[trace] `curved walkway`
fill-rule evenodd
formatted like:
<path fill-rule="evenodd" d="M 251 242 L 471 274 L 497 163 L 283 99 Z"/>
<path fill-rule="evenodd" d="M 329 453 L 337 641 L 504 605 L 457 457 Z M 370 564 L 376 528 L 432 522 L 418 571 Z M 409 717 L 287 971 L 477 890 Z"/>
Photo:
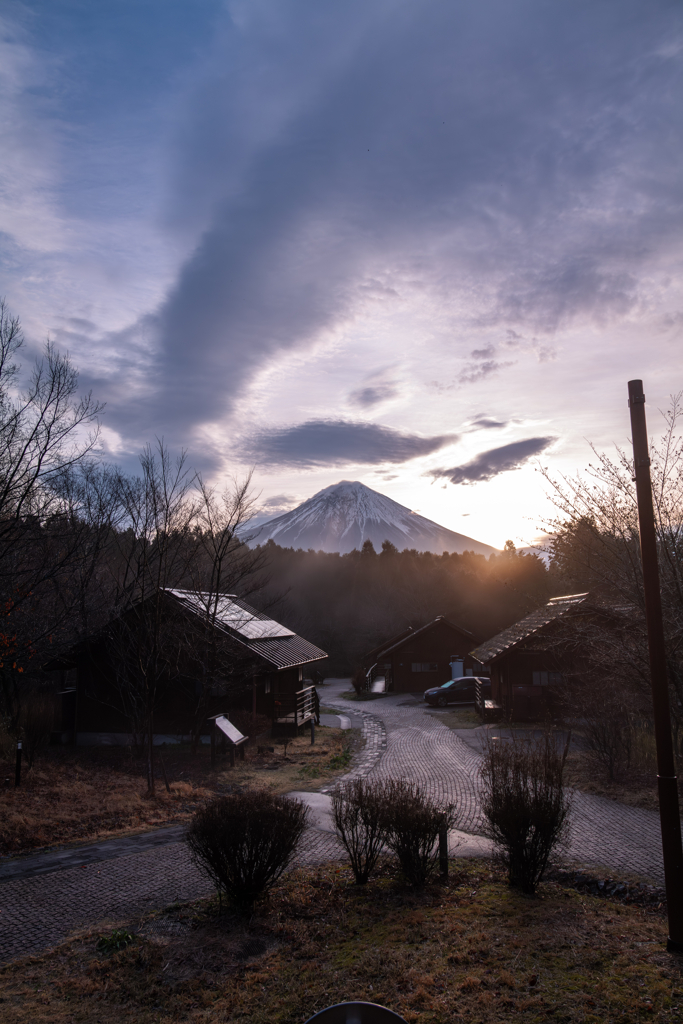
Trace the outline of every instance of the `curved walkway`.
<path fill-rule="evenodd" d="M 196 899 L 211 893 L 211 885 L 192 864 L 179 826 L 134 838 L 116 839 L 70 850 L 52 851 L 0 863 L 0 962 L 45 949 L 77 929 L 111 921 L 131 921 L 147 910 Z M 451 836 L 451 850 L 467 854 L 486 853 L 490 845 L 477 835 L 481 827 L 479 792 L 480 755 L 419 702 L 406 695 L 391 695 L 360 707 L 339 697 L 349 682 L 340 680 L 325 688 L 322 705 L 361 723 L 365 744 L 345 779 L 357 777 L 405 778 L 419 783 L 430 795 L 456 805 L 459 830 Z M 613 875 L 637 874 L 661 884 L 663 875 L 658 816 L 654 812 L 628 807 L 597 797 L 575 793 L 571 837 L 567 852 L 568 859 Z M 338 857 L 341 850 L 334 834 L 326 826 L 309 828 L 296 863 L 310 864 Z M 329 801 L 329 786 L 318 795 L 319 801 Z"/>
<path fill-rule="evenodd" d="M 479 771 L 482 756 L 439 719 L 439 713 L 407 694 L 387 696 L 370 704 L 373 717 L 380 718 L 386 729 L 386 750 L 368 774 L 380 778 L 405 778 L 418 783 L 431 795 L 456 807 L 457 825 L 462 832 L 479 834 L 482 821 L 479 794 Z M 601 797 L 575 792 L 573 798 L 570 839 L 564 855 L 570 860 L 607 873 L 642 876 L 662 885 L 664 880 L 659 817 L 656 812 L 627 806 Z M 326 699 L 325 706 L 356 707 L 355 703 Z"/>

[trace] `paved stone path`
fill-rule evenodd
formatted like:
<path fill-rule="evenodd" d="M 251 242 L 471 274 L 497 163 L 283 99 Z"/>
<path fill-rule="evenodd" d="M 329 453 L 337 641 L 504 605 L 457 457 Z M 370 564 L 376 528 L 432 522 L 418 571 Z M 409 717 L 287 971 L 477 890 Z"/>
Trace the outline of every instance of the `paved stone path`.
<path fill-rule="evenodd" d="M 373 709 L 371 717 L 381 718 L 386 730 L 386 750 L 366 774 L 379 778 L 404 778 L 418 783 L 427 793 L 456 807 L 458 828 L 462 832 L 476 835 L 481 829 L 482 820 L 479 796 L 479 780 L 480 754 L 441 721 L 439 712 L 426 709 L 425 704 L 404 694 L 387 696 L 368 705 Z M 568 859 L 610 874 L 643 876 L 663 885 L 663 870 L 659 816 L 656 812 L 626 806 L 601 797 L 574 792 L 570 842 L 565 853 Z M 328 707 L 357 706 L 353 703 L 326 698 L 325 703 Z"/>
<path fill-rule="evenodd" d="M 0 862 L 0 962 L 45 949 L 77 929 L 118 921 L 130 922 L 147 910 L 208 895 L 212 886 L 192 864 L 178 826 L 145 835 Z M 406 695 L 390 695 L 362 707 L 339 697 L 348 683 L 326 686 L 322 704 L 361 725 L 365 746 L 345 777 L 405 778 L 417 782 L 429 793 L 458 807 L 458 830 L 451 833 L 451 851 L 466 854 L 486 853 L 490 845 L 477 834 L 481 821 L 478 779 L 480 754 L 417 701 Z M 663 876 L 658 816 L 653 812 L 626 807 L 604 799 L 577 793 L 574 797 L 571 840 L 567 854 L 570 859 L 614 875 L 637 874 L 661 883 Z M 296 863 L 309 865 L 341 856 L 338 839 L 326 828 L 313 827 L 307 833 Z M 325 788 L 316 801 L 329 801 L 330 786 Z"/>
<path fill-rule="evenodd" d="M 351 771 L 343 776 L 333 784 L 322 788 L 321 793 L 330 793 L 340 781 L 346 781 L 356 778 L 364 778 L 374 769 L 387 750 L 387 739 L 386 728 L 383 721 L 375 715 L 364 710 L 359 710 L 353 707 L 353 716 L 361 719 L 361 735 L 363 742 L 362 751 L 355 757 Z M 323 706 L 332 708 L 342 716 L 350 714 L 348 704 L 331 703 L 326 699 Z"/>
<path fill-rule="evenodd" d="M 186 845 L 177 839 L 142 851 L 51 872 L 45 875 L 16 878 L 0 885 L 0 963 L 48 948 L 77 929 L 101 924 L 104 933 L 116 922 L 130 922 L 148 910 L 197 899 L 210 895 L 213 889 L 209 881 L 193 864 Z M 327 832 L 311 828 L 306 835 L 294 866 L 336 859 L 341 856 L 336 837 Z"/>

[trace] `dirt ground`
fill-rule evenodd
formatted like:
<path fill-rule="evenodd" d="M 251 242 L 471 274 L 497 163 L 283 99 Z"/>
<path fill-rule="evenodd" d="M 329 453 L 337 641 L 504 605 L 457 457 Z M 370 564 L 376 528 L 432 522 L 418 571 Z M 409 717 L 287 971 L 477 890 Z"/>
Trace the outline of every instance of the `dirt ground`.
<path fill-rule="evenodd" d="M 288 874 L 249 919 L 219 914 L 216 900 L 174 907 L 133 922 L 119 922 L 124 935 L 112 936 L 113 922 L 69 941 L 43 955 L 18 961 L 0 971 L 1 1018 L 9 1024 L 91 1024 L 113 1020 L 126 1024 L 241 1021 L 245 1024 L 300 1024 L 323 1007 L 346 1000 L 363 1000 L 388 1006 L 409 1022 L 486 1024 L 552 1021 L 591 1024 L 680 1021 L 683 1014 L 683 960 L 665 950 L 666 925 L 663 916 L 547 882 L 533 898 L 510 889 L 501 874 L 487 863 L 453 860 L 449 879 L 417 891 L 407 888 L 389 863 L 365 886 L 355 886 L 347 868 L 334 864 Z"/>
<path fill-rule="evenodd" d="M 0 762 L 0 854 L 12 854 L 74 841 L 84 842 L 187 820 L 208 797 L 237 788 L 266 788 L 277 793 L 318 788 L 326 781 L 347 771 L 353 746 L 361 741 L 355 731 L 316 727 L 316 743 L 312 747 L 308 733 L 288 743 L 286 754 L 282 739 L 262 741 L 275 750 L 259 753 L 257 743 L 248 745 L 245 759 L 231 769 L 228 760 L 219 758 L 216 768 L 211 768 L 209 746 L 200 746 L 195 755 L 187 745 L 155 748 L 156 796 L 147 796 L 146 766 L 144 757 L 122 747 L 50 747 L 30 769 L 23 767 L 21 787 L 14 788 L 14 762 Z M 171 793 L 165 791 L 164 769 Z"/>

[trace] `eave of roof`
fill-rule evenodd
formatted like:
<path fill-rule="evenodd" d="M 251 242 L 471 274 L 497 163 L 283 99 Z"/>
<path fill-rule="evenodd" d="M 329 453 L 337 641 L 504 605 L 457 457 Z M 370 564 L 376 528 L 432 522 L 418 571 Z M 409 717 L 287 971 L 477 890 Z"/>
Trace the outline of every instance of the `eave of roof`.
<path fill-rule="evenodd" d="M 470 652 L 471 656 L 482 664 L 490 663 L 522 642 L 537 633 L 548 625 L 584 603 L 588 597 L 588 592 L 583 594 L 565 595 L 551 599 L 547 604 L 537 609 L 518 622 L 509 627 Z"/>
<path fill-rule="evenodd" d="M 387 639 L 384 643 L 374 648 L 365 655 L 364 660 L 368 660 L 372 659 L 402 640 L 414 635 L 415 631 L 413 627 L 409 627 Z"/>
<path fill-rule="evenodd" d="M 325 659 L 328 655 L 316 646 L 296 635 L 292 637 L 280 638 L 271 638 L 253 641 L 245 645 L 250 650 L 280 670 L 307 664 Z"/>
<path fill-rule="evenodd" d="M 439 624 L 443 623 L 460 633 L 468 637 L 473 638 L 473 634 L 463 628 L 456 625 L 448 620 L 443 616 L 438 616 L 434 620 L 404 636 L 396 642 L 389 641 L 389 646 L 378 648 L 373 652 L 378 658 L 382 655 L 387 654 L 399 648 L 404 644 Z"/>

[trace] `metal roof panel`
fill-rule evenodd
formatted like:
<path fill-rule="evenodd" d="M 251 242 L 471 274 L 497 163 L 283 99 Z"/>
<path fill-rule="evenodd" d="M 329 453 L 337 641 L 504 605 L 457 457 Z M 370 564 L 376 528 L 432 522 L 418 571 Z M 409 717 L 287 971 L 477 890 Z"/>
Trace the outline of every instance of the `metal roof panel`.
<path fill-rule="evenodd" d="M 216 622 L 230 629 L 248 641 L 268 638 L 294 636 L 294 632 L 276 621 L 252 608 L 245 602 L 233 595 L 219 595 L 216 600 L 215 595 L 172 589 L 168 591 L 197 613 L 202 614 L 208 618 L 213 614 L 212 603 L 216 601 Z"/>
<path fill-rule="evenodd" d="M 588 593 L 556 597 L 552 599 L 545 605 L 537 609 L 521 620 L 501 632 L 470 652 L 471 656 L 483 664 L 488 663 L 540 630 L 551 622 L 561 617 L 574 608 L 582 604 L 588 598 Z"/>

